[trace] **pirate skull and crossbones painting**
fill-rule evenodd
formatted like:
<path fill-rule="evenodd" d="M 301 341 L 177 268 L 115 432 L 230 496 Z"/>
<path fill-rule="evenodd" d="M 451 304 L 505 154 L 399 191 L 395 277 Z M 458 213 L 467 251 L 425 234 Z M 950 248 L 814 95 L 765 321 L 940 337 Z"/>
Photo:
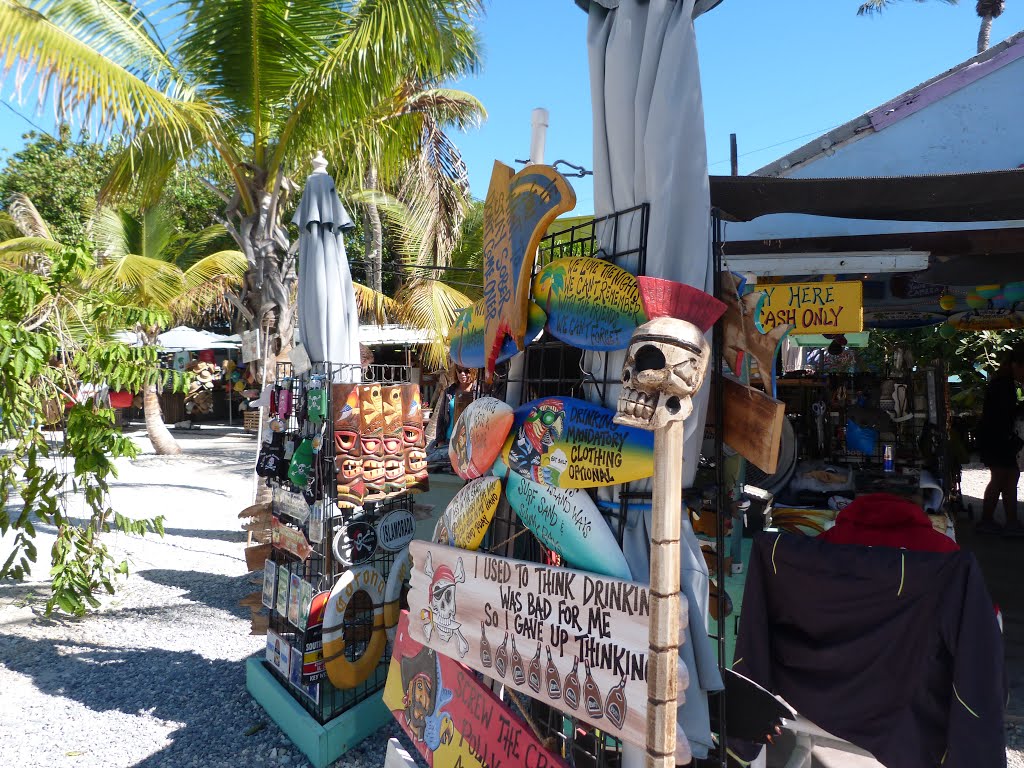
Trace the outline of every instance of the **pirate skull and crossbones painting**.
<path fill-rule="evenodd" d="M 465 582 L 465 573 L 462 558 L 458 557 L 454 571 L 448 565 L 442 564 L 435 569 L 432 563 L 431 555 L 428 551 L 424 567 L 424 574 L 431 579 L 429 590 L 428 608 L 422 609 L 420 617 L 423 621 L 423 632 L 428 642 L 435 630 L 442 641 L 447 643 L 456 638 L 459 657 L 464 657 L 469 649 L 469 644 L 461 630 L 461 623 L 456 620 L 456 585 Z"/>

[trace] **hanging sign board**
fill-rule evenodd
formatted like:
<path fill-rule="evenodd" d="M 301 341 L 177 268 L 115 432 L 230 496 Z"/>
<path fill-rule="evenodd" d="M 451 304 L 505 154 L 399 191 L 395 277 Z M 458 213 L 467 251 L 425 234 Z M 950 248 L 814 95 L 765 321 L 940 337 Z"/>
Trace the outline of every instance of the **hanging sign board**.
<path fill-rule="evenodd" d="M 519 520 L 530 529 L 544 546 L 558 553 L 572 566 L 597 573 L 626 579 L 630 579 L 630 570 L 612 531 L 586 491 L 582 489 L 563 489 L 537 483 L 520 475 L 508 473 L 505 491 L 506 497 Z"/>
<path fill-rule="evenodd" d="M 290 553 L 302 560 L 307 559 L 313 550 L 302 531 L 290 527 L 274 517 L 272 527 L 272 544 L 274 548 L 281 549 Z"/>
<path fill-rule="evenodd" d="M 524 348 L 528 323 L 527 308 L 537 246 L 546 229 L 559 214 L 574 209 L 576 201 L 572 188 L 563 176 L 551 166 L 531 165 L 516 173 L 512 168 L 495 161 L 485 202 L 483 243 L 484 275 L 483 293 L 485 317 L 484 342 L 486 381 L 490 381 L 498 355 L 506 337 L 511 337 L 519 350 Z"/>
<path fill-rule="evenodd" d="M 410 546 L 413 562 L 408 599 L 410 610 L 409 633 L 414 640 L 458 661 L 509 687 L 546 703 L 632 744 L 645 746 L 648 716 L 647 707 L 650 598 L 646 585 L 579 571 L 513 560 L 415 541 Z M 680 732 L 678 763 L 689 762 L 689 745 Z M 680 664 L 678 687 L 681 702 L 688 680 L 688 669 Z M 680 643 L 687 623 L 685 599 L 680 604 Z"/>
<path fill-rule="evenodd" d="M 766 334 L 781 325 L 792 325 L 792 334 L 831 334 L 863 331 L 863 289 L 861 281 L 839 281 L 841 282 L 787 283 L 758 286 L 758 291 L 761 295 L 755 315 L 758 330 Z"/>
<path fill-rule="evenodd" d="M 377 522 L 377 536 L 380 546 L 390 552 L 397 552 L 403 549 L 415 536 L 415 520 L 411 510 L 400 508 L 388 513 Z"/>
<path fill-rule="evenodd" d="M 588 488 L 619 484 L 650 477 L 654 470 L 653 432 L 619 425 L 612 422 L 616 412 L 578 399 L 565 397 L 547 397 L 530 402 L 516 410 L 513 429 L 503 448 L 501 458 L 512 471 L 536 482 L 563 488 Z"/>
<path fill-rule="evenodd" d="M 647 320 L 640 296 L 637 278 L 622 268 L 605 260 L 589 257 L 569 257 L 555 260 L 545 266 L 533 281 L 534 300 L 542 306 L 547 314 L 547 329 L 556 338 L 583 349 L 600 351 L 622 349 L 628 346 L 633 331 Z"/>
<path fill-rule="evenodd" d="M 1024 314 L 1008 309 L 979 309 L 967 311 L 952 315 L 947 322 L 955 328 L 967 331 L 996 330 L 1006 330 L 1024 327 Z"/>
<path fill-rule="evenodd" d="M 382 700 L 430 767 L 461 766 L 465 768 L 511 768 L 516 765 L 533 768 L 566 768 L 566 762 L 543 746 L 531 730 L 486 686 L 468 668 L 414 640 L 409 631 L 409 613 L 402 612 Z"/>

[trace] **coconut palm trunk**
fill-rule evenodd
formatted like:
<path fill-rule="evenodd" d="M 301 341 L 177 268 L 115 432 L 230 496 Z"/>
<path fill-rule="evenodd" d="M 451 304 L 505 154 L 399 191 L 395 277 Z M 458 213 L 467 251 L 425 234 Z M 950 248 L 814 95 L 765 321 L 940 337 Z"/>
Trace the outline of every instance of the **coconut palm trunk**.
<path fill-rule="evenodd" d="M 182 453 L 182 449 L 173 437 L 163 421 L 161 409 L 156 385 L 149 385 L 144 391 L 143 400 L 145 423 L 148 437 L 153 445 L 157 455 L 178 455 Z"/>
<path fill-rule="evenodd" d="M 990 38 L 993 20 L 1002 14 L 1005 7 L 1005 0 L 978 0 L 976 7 L 976 11 L 981 20 L 977 44 L 977 52 L 981 53 L 988 49 L 990 44 Z"/>
<path fill-rule="evenodd" d="M 383 251 L 383 231 L 381 215 L 377 204 L 371 199 L 366 203 L 367 231 L 366 235 L 367 241 L 366 255 L 367 273 L 369 287 L 378 293 L 382 293 Z M 372 164 L 368 171 L 365 184 L 366 190 L 372 194 L 376 192 L 378 181 L 376 168 Z"/>

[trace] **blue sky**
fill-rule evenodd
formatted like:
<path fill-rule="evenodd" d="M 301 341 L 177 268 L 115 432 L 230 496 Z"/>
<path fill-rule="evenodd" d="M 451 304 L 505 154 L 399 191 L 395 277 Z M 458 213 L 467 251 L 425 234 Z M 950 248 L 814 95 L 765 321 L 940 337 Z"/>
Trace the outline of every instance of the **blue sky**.
<path fill-rule="evenodd" d="M 856 17 L 857 0 L 727 0 L 697 22 L 710 172 L 729 173 L 729 133 L 738 133 L 741 173 L 751 172 L 815 137 L 974 55 L 979 21 L 970 0 L 954 6 L 939 2 L 899 2 L 877 17 Z M 484 196 L 494 158 L 509 163 L 528 156 L 531 108 L 546 107 L 550 113 L 546 160 L 565 159 L 591 168 L 591 120 L 585 36 L 587 16 L 570 0 L 489 0 L 481 28 L 485 57 L 482 72 L 457 84 L 482 99 L 490 118 L 480 129 L 454 136 L 469 166 L 472 194 Z M 6 108 L 0 111 L 0 146 L 12 151 L 21 145 L 20 135 L 32 126 Z M 992 42 L 1003 40 L 1024 27 L 1024 3 L 1012 0 L 994 26 Z M 580 214 L 592 212 L 593 196 L 589 180 L 573 179 Z M 28 104 L 14 106 L 42 127 L 52 130 L 50 114 L 34 114 Z M 14 103 L 8 89 L 3 100 Z"/>
<path fill-rule="evenodd" d="M 738 133 L 741 173 L 749 173 L 821 134 L 974 55 L 979 23 L 972 1 L 962 0 L 956 7 L 940 2 L 902 2 L 871 18 L 855 16 L 859 0 L 727 0 L 697 21 L 710 173 L 729 174 L 729 133 Z M 569 0 L 491 0 L 481 28 L 485 49 L 484 71 L 458 84 L 481 99 L 489 111 L 489 121 L 477 131 L 455 137 L 468 163 L 473 195 L 485 196 L 493 159 L 507 162 L 528 156 L 531 108 L 544 106 L 551 113 L 545 160 L 563 159 L 592 167 L 591 119 L 585 37 L 587 16 Z M 1003 40 L 1024 27 L 1024 3 L 1011 1 L 993 27 L 992 42 Z M 593 197 L 590 182 L 573 178 L 580 213 L 592 213 Z"/>

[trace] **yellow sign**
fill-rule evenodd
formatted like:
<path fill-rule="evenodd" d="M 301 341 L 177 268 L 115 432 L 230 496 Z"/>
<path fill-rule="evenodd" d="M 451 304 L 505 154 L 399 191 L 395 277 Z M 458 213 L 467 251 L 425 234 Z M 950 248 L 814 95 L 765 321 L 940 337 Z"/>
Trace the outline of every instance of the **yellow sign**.
<path fill-rule="evenodd" d="M 776 327 L 789 324 L 793 326 L 791 334 L 833 334 L 859 332 L 863 330 L 863 306 L 862 283 L 858 281 L 840 281 L 842 282 L 784 283 L 758 287 L 762 295 L 755 310 L 756 326 L 761 333 L 768 333 Z"/>

